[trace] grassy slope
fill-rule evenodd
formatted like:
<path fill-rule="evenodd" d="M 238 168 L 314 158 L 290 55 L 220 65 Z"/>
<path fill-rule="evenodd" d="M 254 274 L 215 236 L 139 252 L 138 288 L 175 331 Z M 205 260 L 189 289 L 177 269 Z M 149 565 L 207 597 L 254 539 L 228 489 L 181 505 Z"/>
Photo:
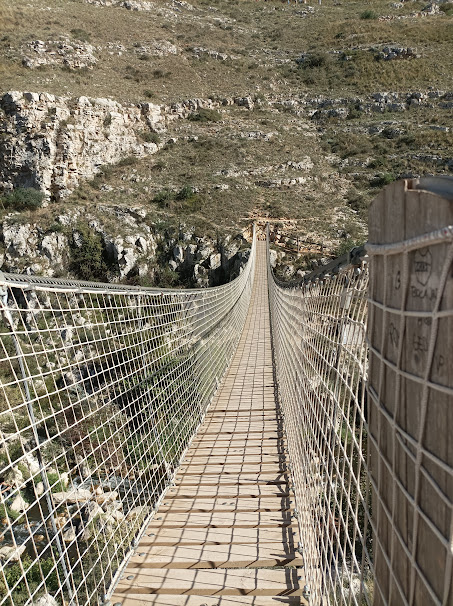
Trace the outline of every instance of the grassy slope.
<path fill-rule="evenodd" d="M 6 0 L 0 0 L 0 17 L 3 22 L 0 61 L 1 89 L 40 90 L 67 95 L 108 96 L 127 103 L 150 99 L 156 103 L 167 103 L 193 97 L 258 95 L 267 98 L 294 99 L 301 94 L 351 97 L 378 91 L 420 91 L 432 87 L 452 91 L 452 65 L 453 17 L 447 15 L 386 21 L 360 18 L 364 11 L 372 9 L 376 15 L 404 15 L 421 9 L 426 3 L 409 2 L 401 9 L 392 8 L 390 2 L 343 1 L 340 6 L 326 0 L 321 7 L 313 3 L 314 13 L 306 16 L 306 6 L 279 2 L 194 1 L 193 9 L 157 1 L 155 11 L 135 12 L 116 7 L 100 7 L 77 0 L 17 0 L 13 6 Z M 452 133 L 432 129 L 432 125 L 453 127 L 451 112 L 416 108 L 400 114 L 359 114 L 351 120 L 314 120 L 264 105 L 251 111 L 235 107 L 220 108 L 221 122 L 196 123 L 184 120 L 175 121 L 166 136 L 178 138 L 175 144 L 166 145 L 157 155 L 111 171 L 80 188 L 68 203 L 91 205 L 95 201 L 128 205 L 142 203 L 149 209 L 149 220 L 193 222 L 201 231 L 227 230 L 245 225 L 253 215 L 295 219 L 298 234 L 336 246 L 340 231 L 355 239 L 362 237 L 367 204 L 381 182 L 399 175 L 451 172 Z M 31 70 L 21 66 L 21 48 L 28 40 L 55 40 L 61 35 L 85 39 L 95 46 L 98 62 L 94 69 L 71 72 L 57 66 Z M 368 48 L 382 44 L 417 47 L 420 59 L 379 62 Z M 175 192 L 188 184 L 199 190 L 195 200 L 163 206 L 152 202 L 157 193 L 167 188 Z M 270 188 L 256 184 L 259 180 L 308 176 L 304 185 Z M 146 51 L 158 39 L 177 45 L 178 54 L 157 57 Z M 211 58 L 195 59 L 191 49 L 194 45 L 225 53 L 233 57 L 222 62 Z M 314 168 L 306 170 L 278 168 L 289 160 L 298 163 L 309 155 Z M 389 132 L 370 134 L 370 127 L 385 121 L 400 132 L 389 139 Z M 299 68 L 294 60 L 304 53 L 321 58 L 311 68 Z M 257 131 L 274 133 L 269 141 L 242 136 Z M 332 51 L 345 52 L 351 59 L 342 62 Z M 445 165 L 429 158 L 433 154 L 445 159 Z M 235 172 L 237 176 L 225 176 L 221 171 Z"/>

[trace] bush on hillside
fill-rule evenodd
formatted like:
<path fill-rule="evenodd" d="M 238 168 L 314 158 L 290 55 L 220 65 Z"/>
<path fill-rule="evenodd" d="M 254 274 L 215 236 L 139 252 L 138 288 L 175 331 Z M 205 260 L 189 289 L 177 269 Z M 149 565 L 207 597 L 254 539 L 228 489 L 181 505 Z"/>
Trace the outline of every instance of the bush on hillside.
<path fill-rule="evenodd" d="M 34 188 L 30 188 L 18 187 L 10 193 L 4 196 L 1 200 L 4 208 L 17 211 L 30 210 L 35 210 L 43 205 L 42 204 L 45 197 L 44 193 Z"/>

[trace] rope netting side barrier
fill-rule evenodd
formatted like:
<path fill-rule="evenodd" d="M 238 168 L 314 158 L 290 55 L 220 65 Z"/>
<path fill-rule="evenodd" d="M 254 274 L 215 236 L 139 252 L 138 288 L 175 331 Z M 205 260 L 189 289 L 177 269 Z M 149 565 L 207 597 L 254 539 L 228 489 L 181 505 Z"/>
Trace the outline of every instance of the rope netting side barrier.
<path fill-rule="evenodd" d="M 0 605 L 98 605 L 104 602 L 151 516 L 156 510 L 175 473 L 181 459 L 202 420 L 239 341 L 250 300 L 255 264 L 255 246 L 253 242 L 248 262 L 239 277 L 224 286 L 199 290 L 156 290 L 118 285 L 43 279 L 21 275 L 1 274 L 0 363 Z"/>
<path fill-rule="evenodd" d="M 286 432 L 301 540 L 300 547 L 304 563 L 301 576 L 306 582 L 305 594 L 313 604 L 340 604 L 371 605 L 373 601 L 373 576 L 371 527 L 369 517 L 371 499 L 367 463 L 366 381 L 367 373 L 366 322 L 368 273 L 366 261 L 359 257 L 353 266 L 346 258 L 329 265 L 330 275 L 317 274 L 297 285 L 290 285 L 277 281 L 269 264 L 269 282 L 272 331 L 278 390 Z"/>
<path fill-rule="evenodd" d="M 300 548 L 305 560 L 302 574 L 314 604 L 344 604 L 384 606 L 450 606 L 453 599 L 453 177 L 433 177 L 398 181 L 381 191 L 370 208 L 368 258 L 351 262 L 345 257 L 313 272 L 296 286 L 276 281 L 269 264 L 271 318 L 278 390 L 287 437 L 301 537 Z"/>

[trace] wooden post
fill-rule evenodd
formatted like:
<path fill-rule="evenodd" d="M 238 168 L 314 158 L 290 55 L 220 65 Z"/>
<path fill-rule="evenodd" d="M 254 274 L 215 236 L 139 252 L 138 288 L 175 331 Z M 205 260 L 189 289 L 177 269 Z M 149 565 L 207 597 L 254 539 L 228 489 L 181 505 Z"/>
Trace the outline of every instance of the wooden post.
<path fill-rule="evenodd" d="M 436 604 L 453 604 L 452 569 L 453 495 L 453 278 L 451 262 L 453 247 L 451 235 L 436 239 L 423 239 L 411 249 L 397 244 L 453 224 L 453 179 L 443 178 L 402 180 L 385 188 L 372 203 L 369 219 L 370 263 L 369 318 L 370 365 L 368 378 L 369 462 L 373 487 L 372 514 L 375 577 L 374 606 L 406 603 L 416 606 Z M 378 245 L 395 245 L 385 250 Z"/>

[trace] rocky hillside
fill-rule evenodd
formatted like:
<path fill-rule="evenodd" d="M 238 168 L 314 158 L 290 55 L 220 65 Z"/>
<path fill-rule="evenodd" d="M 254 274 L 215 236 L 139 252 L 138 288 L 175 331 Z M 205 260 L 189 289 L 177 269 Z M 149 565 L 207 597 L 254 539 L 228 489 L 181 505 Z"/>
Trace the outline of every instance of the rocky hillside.
<path fill-rule="evenodd" d="M 366 238 L 367 206 L 380 187 L 398 177 L 451 173 L 453 166 L 453 82 L 451 64 L 453 2 L 377 2 L 311 3 L 220 1 L 213 6 L 203 0 L 194 1 L 38 0 L 10 3 L 0 0 L 0 16 L 5 26 L 0 45 L 1 98 L 0 103 L 0 181 L 3 269 L 19 271 L 165 284 L 215 284 L 236 274 L 241 262 L 242 238 L 253 220 L 262 228 L 269 219 L 274 229 L 285 276 L 308 269 L 313 259 L 333 255 Z"/>

